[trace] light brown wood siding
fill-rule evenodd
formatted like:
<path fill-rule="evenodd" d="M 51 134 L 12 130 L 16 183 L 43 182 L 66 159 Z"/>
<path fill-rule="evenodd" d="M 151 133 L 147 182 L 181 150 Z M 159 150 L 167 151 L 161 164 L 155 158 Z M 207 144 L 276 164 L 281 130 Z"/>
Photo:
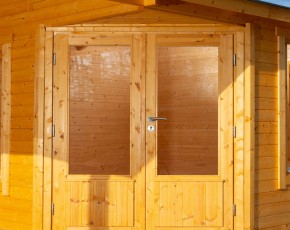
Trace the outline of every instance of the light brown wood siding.
<path fill-rule="evenodd" d="M 36 33 L 40 24 L 51 25 L 62 25 L 78 23 L 86 21 L 90 21 L 110 15 L 117 15 L 127 12 L 138 11 L 139 7 L 108 1 L 73 0 L 0 0 L 0 37 L 7 36 L 13 33 L 12 52 L 12 77 L 11 91 L 12 95 L 11 110 L 11 143 L 10 166 L 10 197 L 5 197 L 0 194 L 0 229 L 10 230 L 15 229 L 23 229 L 27 230 L 32 229 L 33 189 L 33 126 L 34 104 L 34 89 L 35 59 Z"/>
<path fill-rule="evenodd" d="M 32 229 L 33 170 L 33 128 L 35 44 L 36 39 L 35 34 L 40 24 L 51 25 L 62 25 L 78 23 L 89 21 L 96 21 L 101 18 L 138 10 L 137 6 L 130 6 L 114 2 L 104 1 L 78 0 L 0 0 L 0 36 L 14 34 L 12 46 L 12 83 L 11 87 L 12 95 L 11 122 L 10 197 L 0 196 L 0 229 Z M 255 103 L 256 109 L 256 148 L 255 203 L 256 201 L 255 217 L 256 229 L 275 230 L 289 229 L 290 221 L 290 191 L 277 191 L 277 154 L 278 149 L 277 140 L 277 120 L 278 116 L 277 109 L 278 97 L 277 86 L 277 40 L 275 34 L 274 23 L 257 23 L 255 31 L 256 63 L 256 99 Z M 124 23 L 174 23 L 207 23 L 209 20 L 186 17 L 159 16 L 166 13 L 155 13 L 151 11 L 147 14 L 129 14 L 124 17 Z M 221 15 L 216 16 L 206 12 L 199 12 L 206 18 L 221 18 L 229 23 L 237 16 L 230 17 Z M 114 20 L 105 19 L 101 22 L 120 22 L 121 16 Z M 248 16 L 243 22 L 252 22 Z M 239 22 L 243 21 L 240 16 Z"/>
<path fill-rule="evenodd" d="M 290 191 L 281 191 L 277 190 L 278 186 L 278 174 L 277 170 L 278 164 L 278 77 L 277 73 L 278 69 L 277 56 L 277 38 L 275 35 L 275 26 L 270 24 L 261 24 L 256 25 L 255 31 L 256 77 L 256 122 L 256 138 L 255 189 L 255 198 L 256 202 L 255 217 L 255 221 L 256 229 L 288 229 L 290 221 Z"/>

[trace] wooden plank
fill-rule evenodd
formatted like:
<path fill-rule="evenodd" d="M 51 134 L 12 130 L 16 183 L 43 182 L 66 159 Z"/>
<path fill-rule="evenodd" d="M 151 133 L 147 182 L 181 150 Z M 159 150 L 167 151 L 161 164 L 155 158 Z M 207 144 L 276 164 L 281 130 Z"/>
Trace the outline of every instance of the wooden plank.
<path fill-rule="evenodd" d="M 258 206 L 268 204 L 272 204 L 276 203 L 285 202 L 290 200 L 290 193 L 285 191 L 277 190 L 279 191 L 275 191 L 264 193 L 262 193 L 256 194 L 256 205 Z"/>
<path fill-rule="evenodd" d="M 157 136 L 155 132 L 146 132 L 146 142 L 148 143 L 146 146 L 146 216 L 147 220 L 146 225 L 146 229 L 149 230 L 154 229 L 155 225 L 159 225 L 160 218 L 164 209 L 160 210 L 159 211 L 161 203 L 160 199 L 161 185 L 158 183 L 153 183 L 157 173 L 156 162 L 157 157 L 156 154 L 155 141 Z M 146 81 L 146 117 L 152 116 L 156 116 L 156 92 L 157 88 L 156 81 L 157 83 L 156 50 L 156 34 L 147 34 L 147 45 L 146 50 L 147 54 L 146 63 L 146 74 L 147 72 Z M 146 127 L 151 124 L 146 118 Z"/>
<path fill-rule="evenodd" d="M 208 0 L 184 0 L 187 2 L 208 6 L 225 10 L 233 11 L 234 12 L 257 16 L 269 19 L 279 20 L 281 21 L 290 22 L 290 19 L 288 18 L 289 10 L 281 7 L 254 2 L 239 0 L 232 1 L 230 0 L 217 0 L 213 2 L 214 1 Z"/>
<path fill-rule="evenodd" d="M 234 171 L 233 160 L 233 151 L 234 147 L 232 131 L 234 124 L 233 110 L 234 112 L 233 101 L 232 102 L 234 96 L 233 91 L 234 84 L 233 83 L 234 79 L 233 60 L 234 46 L 233 35 L 221 35 L 221 39 L 219 63 L 220 67 L 219 70 L 219 76 L 221 76 L 219 79 L 219 114 L 219 143 L 220 147 L 219 151 L 220 161 L 220 174 L 223 180 L 225 181 L 224 186 L 224 197 L 228 197 L 224 201 L 224 227 L 229 229 L 233 228 L 234 222 L 233 223 L 232 206 L 234 201 L 233 186 L 234 188 L 233 181 Z"/>
<path fill-rule="evenodd" d="M 115 45 L 115 46 L 119 45 L 120 46 L 125 45 L 129 45 L 131 44 L 132 36 L 128 35 L 118 36 L 114 36 L 106 34 L 97 33 L 81 33 L 83 34 L 75 33 L 70 33 L 69 37 L 69 41 L 70 45 L 79 46 L 89 46 L 87 45 L 94 46 L 110 46 Z"/>
<path fill-rule="evenodd" d="M 222 226 L 224 213 L 223 214 L 220 210 L 224 209 L 223 208 L 223 204 L 224 200 L 223 195 L 223 183 L 219 182 L 207 182 L 205 183 L 206 187 L 205 196 L 206 196 L 205 201 L 205 207 L 206 211 L 205 220 L 205 225 L 208 226 Z"/>
<path fill-rule="evenodd" d="M 145 138 L 145 92 L 145 53 L 146 47 L 145 34 L 141 34 L 139 35 L 133 35 L 132 47 L 132 51 L 131 76 L 131 85 L 130 89 L 131 105 L 131 128 L 130 132 L 131 136 L 131 174 L 135 181 L 135 191 L 134 189 L 135 201 L 134 208 L 135 212 L 134 225 L 136 228 L 145 229 L 145 210 L 138 207 L 146 207 L 145 199 L 142 197 L 145 197 L 145 143 L 146 145 Z"/>
<path fill-rule="evenodd" d="M 42 214 L 43 202 L 42 204 L 43 196 L 43 146 L 43 135 L 44 103 L 44 61 L 45 31 L 44 26 L 40 26 L 37 32 L 37 38 L 35 60 L 36 58 L 35 73 L 35 86 L 34 90 L 35 94 L 34 103 L 35 101 L 33 127 L 34 125 L 33 134 L 33 163 L 34 161 L 33 169 L 34 167 L 33 178 L 33 228 L 34 230 L 42 228 Z"/>
<path fill-rule="evenodd" d="M 279 91 L 278 98 L 279 102 L 278 103 L 278 115 L 279 113 L 278 120 L 278 189 L 286 189 L 287 163 L 287 139 L 288 141 L 287 134 L 287 82 L 286 78 L 287 78 L 286 74 L 287 70 L 287 53 L 286 46 L 285 37 L 278 36 L 278 75 L 278 87 Z"/>
<path fill-rule="evenodd" d="M 1 169 L 2 195 L 9 196 L 9 173 L 10 167 L 9 163 L 10 159 L 10 138 L 11 132 L 10 134 L 11 118 L 11 44 L 9 43 L 2 46 L 2 63 L 1 96 Z"/>
<path fill-rule="evenodd" d="M 254 207 L 255 203 L 254 194 L 254 185 L 255 163 L 255 102 L 255 64 L 254 49 L 255 51 L 254 42 L 254 24 L 246 24 L 245 37 L 245 102 L 245 123 L 244 130 L 245 134 L 244 145 L 244 229 L 254 229 Z"/>
<path fill-rule="evenodd" d="M 59 228 L 64 229 L 66 226 L 69 211 L 68 207 L 65 207 L 66 202 L 63 202 L 65 198 L 65 177 L 67 173 L 68 137 L 68 95 L 69 68 L 68 57 L 69 53 L 68 36 L 64 34 L 60 34 L 54 37 L 55 44 L 54 47 L 54 51 L 59 58 L 57 64 L 58 65 L 54 65 L 54 80 L 53 84 L 54 88 L 53 92 L 53 106 L 54 110 L 53 117 L 53 122 L 56 128 L 55 133 L 53 149 L 53 172 L 52 176 L 53 180 L 52 187 L 53 201 L 56 207 L 55 212 L 52 223 L 53 228 Z M 47 130 L 51 131 L 51 127 Z"/>
<path fill-rule="evenodd" d="M 2 36 L 1 34 L 0 43 L 2 45 L 7 43 L 11 43 L 13 39 L 13 34 L 6 34 L 8 35 L 3 34 Z M 3 47 L 0 48 L 3 49 Z"/>
<path fill-rule="evenodd" d="M 51 215 L 52 191 L 51 187 L 52 183 L 52 135 L 51 131 L 52 123 L 52 79 L 53 79 L 52 72 L 53 67 L 52 66 L 53 41 L 53 32 L 46 32 L 45 37 L 44 72 L 45 70 L 44 88 L 44 92 L 41 93 L 44 94 L 44 106 L 38 109 L 43 108 L 42 112 L 44 113 L 44 117 L 42 126 L 44 127 L 45 132 L 43 132 L 44 144 L 43 142 L 44 148 L 43 153 L 44 157 L 43 162 L 43 169 L 44 173 L 43 180 L 43 215 L 47 217 L 43 219 L 43 229 L 46 230 L 51 229 Z"/>
<path fill-rule="evenodd" d="M 226 27 L 222 26 L 212 26 L 214 25 L 203 26 L 199 24 L 198 25 L 186 24 L 171 24 L 167 25 L 161 24 L 150 24 L 150 26 L 143 24 L 112 24 L 81 24 L 81 25 L 65 27 L 46 27 L 47 31 L 62 32 L 76 32 L 74 31 L 83 32 L 93 32 L 112 33 L 116 34 L 133 33 L 131 32 L 137 33 L 148 32 L 157 34 L 200 34 L 198 35 L 205 34 L 232 34 L 232 32 L 240 31 L 244 31 L 244 27 L 234 26 L 230 26 Z M 158 30 L 155 29 L 158 25 Z"/>
<path fill-rule="evenodd" d="M 195 45 L 202 46 L 218 46 L 219 42 L 219 36 L 210 34 L 211 35 L 188 35 L 185 37 L 184 35 L 180 35 L 176 34 L 170 35 L 166 34 L 168 35 L 158 35 L 157 38 L 157 42 L 159 46 L 191 46 L 197 44 Z"/>
<path fill-rule="evenodd" d="M 288 213 L 279 214 L 270 216 L 260 217 L 257 220 L 257 228 L 261 229 L 269 227 L 273 227 L 272 228 L 279 225 L 285 225 L 289 224 L 290 215 L 289 211 Z"/>
<path fill-rule="evenodd" d="M 288 28 L 276 27 L 275 28 L 275 35 L 279 37 L 283 37 L 290 38 L 290 30 Z"/>
<path fill-rule="evenodd" d="M 116 14 L 116 10 L 119 14 L 133 10 L 137 10 L 143 7 L 138 6 L 134 6 L 126 4 L 119 4 L 114 2 L 106 1 L 102 1 L 97 4 L 93 3 L 88 0 L 75 0 L 74 4 L 68 3 L 60 4 L 35 10 L 34 9 L 32 14 L 30 10 L 26 11 L 19 13 L 21 14 L 10 15 L 2 17 L 3 21 L 0 23 L 1 27 L 10 27 L 22 24 L 28 24 L 34 22 L 42 22 L 46 24 L 48 22 L 55 25 L 59 19 L 59 17 L 62 17 L 62 25 L 74 24 L 83 21 L 88 21 L 91 19 L 95 20 L 98 16 L 103 17 L 107 14 L 108 16 L 108 11 L 112 11 L 110 15 Z M 95 12 L 95 16 L 96 17 L 92 18 L 91 12 Z M 83 19 L 82 17 L 87 17 Z M 85 16 L 86 12 L 87 16 Z"/>
<path fill-rule="evenodd" d="M 157 4 L 157 1 L 155 0 L 112 0 L 116 2 L 131 4 L 134 5 L 147 6 L 151 6 Z"/>
<path fill-rule="evenodd" d="M 244 32 L 239 32 L 235 34 L 235 42 L 234 51 L 237 57 L 236 66 L 234 69 L 234 124 L 237 130 L 236 137 L 234 140 L 234 157 L 235 161 L 234 166 L 234 191 L 235 189 L 234 198 L 234 203 L 237 208 L 237 212 L 236 217 L 234 221 L 234 229 L 244 229 L 244 137 L 248 136 L 244 131 L 244 127 L 245 123 L 244 119 L 245 95 L 245 91 L 244 87 L 245 83 L 245 55 L 244 51 L 245 47 L 245 38 Z"/>

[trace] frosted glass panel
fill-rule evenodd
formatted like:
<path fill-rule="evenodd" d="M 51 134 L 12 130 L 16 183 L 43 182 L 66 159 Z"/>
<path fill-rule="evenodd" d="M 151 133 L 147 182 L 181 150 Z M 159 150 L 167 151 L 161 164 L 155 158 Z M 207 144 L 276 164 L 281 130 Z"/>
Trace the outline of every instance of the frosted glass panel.
<path fill-rule="evenodd" d="M 158 121 L 158 175 L 214 175 L 218 174 L 218 47 L 158 47 L 158 116 L 167 118 L 167 121 Z"/>
<path fill-rule="evenodd" d="M 70 83 L 69 88 L 70 92 L 69 115 L 69 174 L 75 174 L 116 175 L 130 175 L 130 47 L 106 46 L 72 46 L 70 56 Z"/>

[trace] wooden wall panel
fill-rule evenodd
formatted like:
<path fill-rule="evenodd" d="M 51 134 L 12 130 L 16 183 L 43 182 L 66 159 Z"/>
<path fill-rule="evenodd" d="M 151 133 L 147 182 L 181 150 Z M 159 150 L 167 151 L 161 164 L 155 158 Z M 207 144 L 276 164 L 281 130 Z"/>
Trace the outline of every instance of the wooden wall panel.
<path fill-rule="evenodd" d="M 98 3 L 90 1 L 60 0 L 43 0 L 37 1 L 27 0 L 1 0 L 0 5 L 0 42 L 7 37 L 11 37 L 10 33 L 13 33 L 12 54 L 12 83 L 11 87 L 12 91 L 11 122 L 12 131 L 11 150 L 10 197 L 4 197 L 0 196 L 0 229 L 10 230 L 17 229 L 32 229 L 32 209 L 33 191 L 32 187 L 33 175 L 32 167 L 33 163 L 32 152 L 33 154 L 33 141 L 32 130 L 33 126 L 34 88 L 35 60 L 35 50 L 36 32 L 39 28 L 39 24 L 54 25 L 63 25 L 91 21 L 109 15 L 140 10 L 140 7 L 127 5 L 108 1 L 98 1 Z M 36 225 L 35 229 L 40 230 L 39 225 Z M 25 203 L 25 209 L 22 208 Z"/>
<path fill-rule="evenodd" d="M 255 214 L 255 223 L 256 229 L 286 229 L 290 222 L 289 214 L 290 190 L 282 191 L 278 190 L 278 143 L 278 91 L 277 58 L 277 39 L 274 26 L 265 26 L 261 24 L 257 24 L 255 29 L 256 71 L 256 119 L 255 123 L 256 129 L 256 161 L 255 166 L 256 170 L 255 175 L 255 199 L 256 203 Z"/>

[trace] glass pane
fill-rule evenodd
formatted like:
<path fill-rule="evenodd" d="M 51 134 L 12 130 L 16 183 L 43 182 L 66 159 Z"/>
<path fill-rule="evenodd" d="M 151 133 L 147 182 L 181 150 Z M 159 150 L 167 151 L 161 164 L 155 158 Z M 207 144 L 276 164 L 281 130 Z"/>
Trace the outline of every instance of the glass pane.
<path fill-rule="evenodd" d="M 214 175 L 218 174 L 218 47 L 158 47 L 158 116 L 167 118 L 168 121 L 158 121 L 158 175 Z"/>
<path fill-rule="evenodd" d="M 72 46 L 70 54 L 70 88 L 69 129 L 69 174 L 75 174 L 116 175 L 130 175 L 130 47 L 106 46 Z"/>

